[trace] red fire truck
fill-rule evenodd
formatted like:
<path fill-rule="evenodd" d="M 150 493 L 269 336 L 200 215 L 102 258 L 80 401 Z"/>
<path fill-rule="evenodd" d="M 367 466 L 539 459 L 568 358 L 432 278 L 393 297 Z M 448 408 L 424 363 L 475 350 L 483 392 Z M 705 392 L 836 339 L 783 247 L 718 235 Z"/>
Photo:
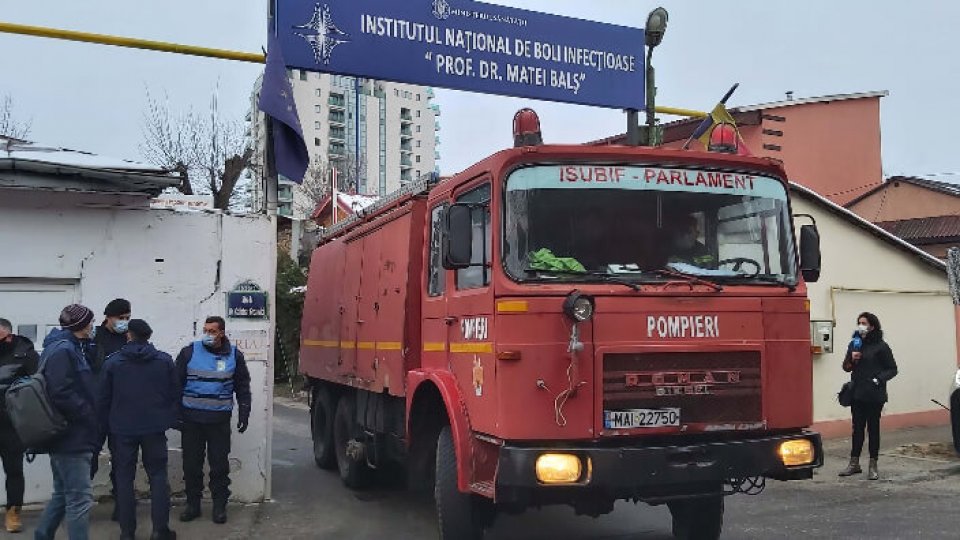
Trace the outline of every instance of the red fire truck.
<path fill-rule="evenodd" d="M 535 113 L 525 109 L 514 120 L 516 147 L 499 152 L 448 179 L 425 178 L 326 232 L 312 256 L 302 327 L 301 370 L 311 389 L 311 429 L 317 466 L 338 470 L 346 486 L 358 489 L 370 481 L 372 470 L 393 462 L 405 466 L 411 486 L 434 492 L 441 540 L 481 538 L 497 512 L 554 504 L 570 504 L 578 513 L 596 516 L 611 512 L 617 500 L 669 505 L 677 539 L 714 539 L 720 537 L 725 495 L 760 491 L 766 479 L 808 479 L 822 463 L 821 437 L 805 428 L 812 423 L 812 370 L 806 283 L 819 275 L 819 239 L 814 223 L 794 232 L 787 179 L 778 161 L 722 153 L 625 146 L 542 145 Z"/>

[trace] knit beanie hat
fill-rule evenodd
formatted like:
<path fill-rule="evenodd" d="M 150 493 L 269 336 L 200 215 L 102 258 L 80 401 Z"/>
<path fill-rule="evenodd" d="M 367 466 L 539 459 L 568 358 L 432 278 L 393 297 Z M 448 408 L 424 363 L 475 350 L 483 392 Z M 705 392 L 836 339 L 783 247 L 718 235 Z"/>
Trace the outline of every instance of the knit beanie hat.
<path fill-rule="evenodd" d="M 65 307 L 62 311 L 59 317 L 60 325 L 65 329 L 71 331 L 78 331 L 87 327 L 93 319 L 93 312 L 85 306 L 78 304 L 72 304 Z"/>
<path fill-rule="evenodd" d="M 104 315 L 108 317 L 117 317 L 131 313 L 131 304 L 128 300 L 121 298 L 117 298 L 108 303 L 104 311 Z"/>

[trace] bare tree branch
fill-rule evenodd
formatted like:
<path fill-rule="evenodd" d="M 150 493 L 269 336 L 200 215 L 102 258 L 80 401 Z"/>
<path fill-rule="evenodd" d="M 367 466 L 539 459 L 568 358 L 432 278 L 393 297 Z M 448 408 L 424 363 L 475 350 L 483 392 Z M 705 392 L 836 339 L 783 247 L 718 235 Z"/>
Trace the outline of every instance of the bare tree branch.
<path fill-rule="evenodd" d="M 141 151 L 148 160 L 158 166 L 179 172 L 183 180 L 179 190 L 186 194 L 211 194 L 214 199 L 214 208 L 229 210 L 231 198 L 245 170 L 249 167 L 253 151 L 248 146 L 244 134 L 244 127 L 240 122 L 223 120 L 220 115 L 215 92 L 206 115 L 200 115 L 190 111 L 185 114 L 175 115 L 171 113 L 166 103 L 161 103 L 148 96 L 148 107 L 144 117 L 143 140 Z"/>
<path fill-rule="evenodd" d="M 32 126 L 32 121 L 19 121 L 15 118 L 13 110 L 13 100 L 9 95 L 5 95 L 0 103 L 0 136 L 23 140 L 28 137 Z"/>

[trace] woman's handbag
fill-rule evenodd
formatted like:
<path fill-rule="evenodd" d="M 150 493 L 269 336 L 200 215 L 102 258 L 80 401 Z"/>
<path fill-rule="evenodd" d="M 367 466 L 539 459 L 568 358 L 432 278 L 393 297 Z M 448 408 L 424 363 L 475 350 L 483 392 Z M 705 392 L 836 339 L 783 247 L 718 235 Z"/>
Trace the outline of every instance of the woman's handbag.
<path fill-rule="evenodd" d="M 840 405 L 844 407 L 851 407 L 853 400 L 853 381 L 848 381 L 843 384 L 839 393 L 837 394 L 837 398 Z"/>

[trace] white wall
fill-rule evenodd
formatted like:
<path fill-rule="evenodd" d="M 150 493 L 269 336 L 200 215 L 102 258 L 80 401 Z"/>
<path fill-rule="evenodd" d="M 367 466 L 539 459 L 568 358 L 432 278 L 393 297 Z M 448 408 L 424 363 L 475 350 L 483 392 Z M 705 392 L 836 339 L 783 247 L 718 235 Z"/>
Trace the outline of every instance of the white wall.
<path fill-rule="evenodd" d="M 849 418 L 849 411 L 836 403 L 836 393 L 849 376 L 840 367 L 859 312 L 868 311 L 876 314 L 882 323 L 885 339 L 891 347 L 899 367 L 899 375 L 888 384 L 889 401 L 884 414 L 923 412 L 937 409 L 930 399 L 944 400 L 951 380 L 957 368 L 954 310 L 949 296 L 945 272 L 939 271 L 923 262 L 916 256 L 883 241 L 859 227 L 798 196 L 793 201 L 793 212 L 814 215 L 820 232 L 823 270 L 819 282 L 808 285 L 812 320 L 834 320 L 834 353 L 814 355 L 814 415 L 816 421 L 844 420 Z M 879 292 L 834 291 L 831 299 L 831 288 L 883 290 Z M 798 218 L 798 226 L 809 222 Z M 907 294 L 908 290 L 926 294 Z"/>
<path fill-rule="evenodd" d="M 167 210 L 78 208 L 63 200 L 62 205 L 39 209 L 21 194 L 19 204 L 8 206 L 14 200 L 0 193 L 0 245 L 16 247 L 16 256 L 0 257 L 0 280 L 13 278 L 73 280 L 77 283 L 77 300 L 93 309 L 99 322 L 106 302 L 118 296 L 132 301 L 133 317 L 146 319 L 154 330 L 154 345 L 174 356 L 199 333 L 207 315 L 225 315 L 225 293 L 242 280 L 253 280 L 274 297 L 275 235 L 273 222 L 265 216 L 238 217 L 211 213 L 179 213 Z M 262 501 L 267 489 L 272 388 L 272 326 L 269 320 L 249 321 L 227 319 L 228 335 L 244 338 L 245 345 L 260 349 L 247 352 L 252 381 L 253 407 L 249 429 L 243 436 L 235 432 L 231 455 L 238 470 L 232 473 L 233 498 L 243 501 Z M 29 501 L 44 500 L 50 494 L 50 473 L 45 461 L 39 460 L 27 468 Z M 16 306 L 0 306 L 1 315 L 18 324 Z M 179 433 L 170 431 L 171 447 L 179 446 Z M 36 193 L 49 205 L 56 195 Z M 182 482 L 178 472 L 170 476 L 175 488 Z M 171 471 L 180 471 L 180 463 L 171 464 Z M 49 319 L 55 321 L 59 313 L 51 313 Z"/>

